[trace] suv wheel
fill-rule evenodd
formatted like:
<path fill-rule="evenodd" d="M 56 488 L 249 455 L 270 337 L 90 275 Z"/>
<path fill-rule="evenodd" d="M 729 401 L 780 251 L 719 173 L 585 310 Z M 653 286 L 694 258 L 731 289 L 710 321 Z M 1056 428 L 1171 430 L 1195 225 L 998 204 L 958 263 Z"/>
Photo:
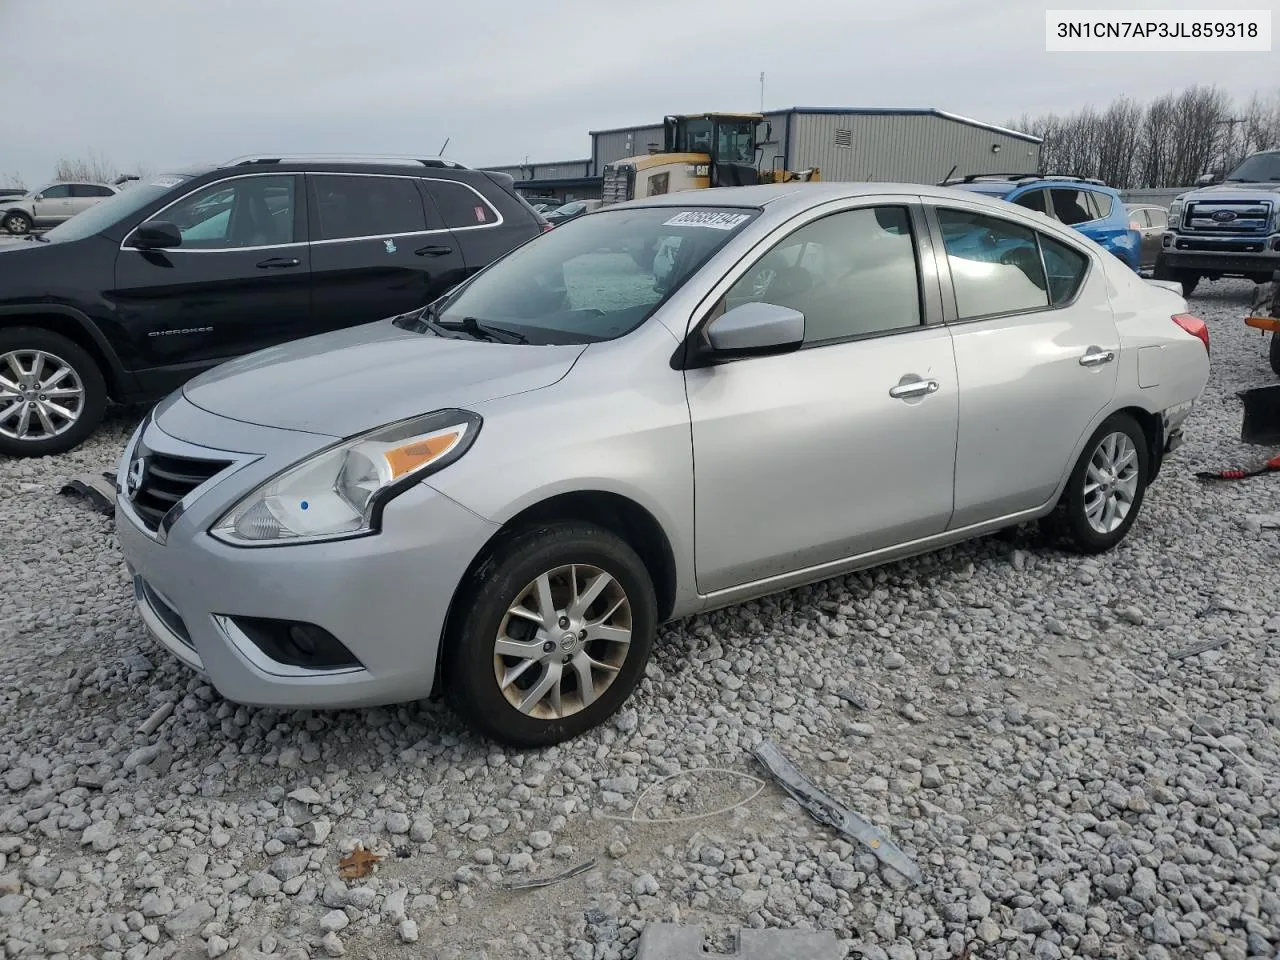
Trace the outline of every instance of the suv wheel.
<path fill-rule="evenodd" d="M 517 747 L 545 746 L 568 740 L 603 722 L 619 708 L 639 682 L 658 626 L 656 596 L 648 571 L 633 549 L 613 533 L 591 524 L 578 522 L 536 527 L 498 545 L 453 605 L 460 618 L 449 629 L 445 644 L 444 693 L 467 724 L 495 740 Z"/>
<path fill-rule="evenodd" d="M 1138 516 L 1150 476 L 1150 456 L 1145 435 L 1136 421 L 1126 414 L 1116 414 L 1106 420 L 1091 437 L 1075 466 L 1054 512 L 1047 519 L 1047 531 L 1082 553 L 1100 553 L 1112 548 L 1124 538 Z"/>
<path fill-rule="evenodd" d="M 9 214 L 4 221 L 4 227 L 10 234 L 19 235 L 24 235 L 31 232 L 33 225 L 33 220 L 28 214 L 18 211 Z"/>
<path fill-rule="evenodd" d="M 34 328 L 0 329 L 0 453 L 14 456 L 33 457 L 64 452 L 78 446 L 96 427 L 106 408 L 106 390 L 102 375 L 93 359 L 78 345 L 59 334 Z"/>

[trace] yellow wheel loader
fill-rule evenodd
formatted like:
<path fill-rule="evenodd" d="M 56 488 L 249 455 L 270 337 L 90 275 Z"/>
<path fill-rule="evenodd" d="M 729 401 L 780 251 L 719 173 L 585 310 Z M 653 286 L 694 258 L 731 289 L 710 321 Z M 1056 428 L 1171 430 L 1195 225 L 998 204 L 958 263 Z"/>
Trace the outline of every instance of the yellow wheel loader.
<path fill-rule="evenodd" d="M 639 198 L 711 187 L 821 180 L 818 168 L 794 172 L 777 169 L 759 170 L 760 143 L 771 138 L 771 126 L 761 114 L 705 113 L 691 115 L 668 116 L 664 118 L 664 148 L 660 152 L 626 158 L 606 165 L 603 172 L 602 199 L 605 205 Z"/>

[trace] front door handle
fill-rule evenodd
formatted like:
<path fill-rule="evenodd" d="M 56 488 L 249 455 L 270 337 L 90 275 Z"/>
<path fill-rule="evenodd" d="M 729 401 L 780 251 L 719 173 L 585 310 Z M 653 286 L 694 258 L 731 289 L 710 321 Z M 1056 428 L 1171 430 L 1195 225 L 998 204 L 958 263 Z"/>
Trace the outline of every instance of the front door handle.
<path fill-rule="evenodd" d="M 453 248 L 445 245 L 429 245 L 414 250 L 415 255 L 422 256 L 430 256 L 434 257 L 447 255 L 453 253 Z"/>
<path fill-rule="evenodd" d="M 909 399 L 925 396 L 937 392 L 940 387 L 939 381 L 932 379 L 915 379 L 900 383 L 889 389 L 889 396 L 896 399 Z"/>
<path fill-rule="evenodd" d="M 299 266 L 301 262 L 298 258 L 273 257 L 257 263 L 257 268 L 289 268 Z"/>
<path fill-rule="evenodd" d="M 1090 348 L 1079 360 L 1080 365 L 1089 367 L 1102 365 L 1110 362 L 1115 359 L 1115 353 L 1109 350 L 1103 351 L 1096 348 Z"/>

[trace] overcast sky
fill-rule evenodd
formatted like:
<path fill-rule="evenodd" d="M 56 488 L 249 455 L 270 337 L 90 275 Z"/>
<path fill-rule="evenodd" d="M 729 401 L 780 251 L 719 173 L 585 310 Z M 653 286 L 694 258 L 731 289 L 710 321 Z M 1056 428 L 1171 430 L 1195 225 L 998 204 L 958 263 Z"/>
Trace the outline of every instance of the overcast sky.
<path fill-rule="evenodd" d="M 999 124 L 1025 112 L 1068 111 L 1126 94 L 1141 100 L 1190 83 L 1216 84 L 1236 96 L 1278 89 L 1277 53 L 1159 54 L 1046 54 L 1043 4 L 1028 0 L 713 0 L 646 0 L 629 5 L 613 0 L 463 0 L 0 0 L 0 88 L 6 120 L 0 134 L 0 180 L 19 173 L 30 186 L 49 177 L 57 158 L 96 155 L 123 169 L 141 164 L 151 171 L 260 151 L 435 154 L 448 136 L 448 155 L 470 166 L 588 156 L 587 130 L 659 122 L 665 113 L 759 108 L 759 72 L 766 72 L 765 106 L 932 106 Z M 1127 0 L 1125 7 L 1215 7 L 1215 3 Z M 1277 0 L 1239 0 L 1237 6 L 1276 9 Z"/>

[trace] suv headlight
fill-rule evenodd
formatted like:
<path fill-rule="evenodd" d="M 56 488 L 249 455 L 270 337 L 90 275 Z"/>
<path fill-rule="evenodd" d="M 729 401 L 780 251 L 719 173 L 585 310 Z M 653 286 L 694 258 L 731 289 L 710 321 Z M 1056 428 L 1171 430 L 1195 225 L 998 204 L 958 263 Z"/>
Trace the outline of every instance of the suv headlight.
<path fill-rule="evenodd" d="M 462 456 L 475 440 L 483 420 L 468 411 L 449 409 L 391 424 L 341 442 L 303 460 L 263 484 L 225 513 L 209 530 L 214 537 L 236 546 L 263 546 L 346 538 L 376 532 L 382 511 L 388 501 L 428 475 L 446 467 Z"/>

